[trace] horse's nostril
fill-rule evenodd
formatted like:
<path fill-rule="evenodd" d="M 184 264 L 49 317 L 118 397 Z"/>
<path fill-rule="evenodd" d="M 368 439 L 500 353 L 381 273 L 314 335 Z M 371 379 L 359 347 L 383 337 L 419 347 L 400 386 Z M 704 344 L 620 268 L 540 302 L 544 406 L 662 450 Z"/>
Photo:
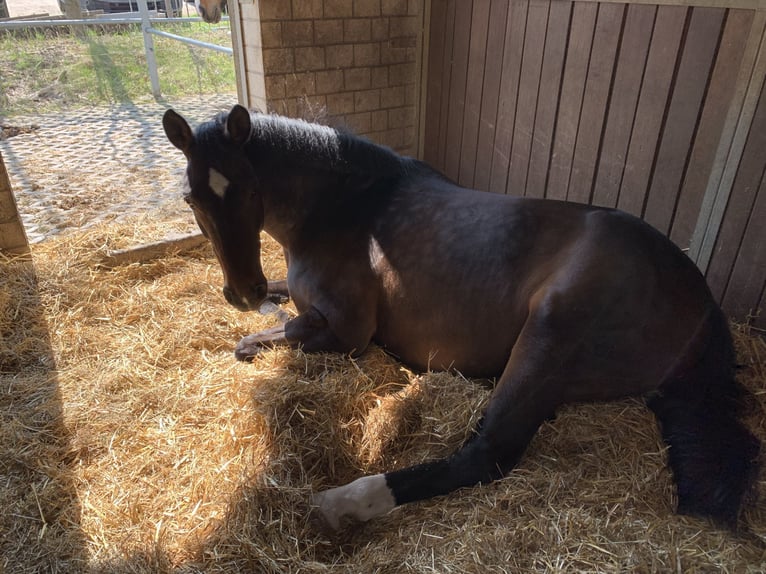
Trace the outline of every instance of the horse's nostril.
<path fill-rule="evenodd" d="M 229 287 L 228 286 L 224 286 L 222 291 L 225 299 L 229 304 L 234 305 L 234 297 L 233 293 Z"/>

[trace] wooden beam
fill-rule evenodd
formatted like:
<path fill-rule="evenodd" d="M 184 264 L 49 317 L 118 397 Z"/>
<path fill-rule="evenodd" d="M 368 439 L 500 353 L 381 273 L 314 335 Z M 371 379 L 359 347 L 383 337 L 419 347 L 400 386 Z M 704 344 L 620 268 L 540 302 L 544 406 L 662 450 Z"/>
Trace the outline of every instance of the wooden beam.
<path fill-rule="evenodd" d="M 766 11 L 756 13 L 750 32 L 737 85 L 726 120 L 705 193 L 690 247 L 689 255 L 703 273 L 707 271 L 747 139 L 756 107 L 766 75 Z"/>
<path fill-rule="evenodd" d="M 661 6 L 681 6 L 692 7 L 715 8 L 750 9 L 760 11 L 766 11 L 766 2 L 763 0 L 576 0 L 576 2 L 599 3 L 616 3 L 639 4 L 645 4 Z M 552 0 L 555 1 L 569 1 L 567 0 Z"/>
<path fill-rule="evenodd" d="M 181 253 L 198 247 L 206 243 L 207 239 L 200 233 L 192 233 L 194 234 L 170 236 L 162 241 L 137 246 L 126 249 L 110 251 L 99 261 L 98 266 L 110 268 L 137 262 L 144 262 L 166 256 L 173 253 Z"/>

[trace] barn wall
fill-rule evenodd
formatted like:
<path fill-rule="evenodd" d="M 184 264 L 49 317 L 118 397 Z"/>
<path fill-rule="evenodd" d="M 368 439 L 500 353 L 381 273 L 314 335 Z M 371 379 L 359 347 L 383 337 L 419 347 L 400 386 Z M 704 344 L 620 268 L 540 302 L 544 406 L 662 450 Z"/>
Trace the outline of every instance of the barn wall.
<path fill-rule="evenodd" d="M 760 308 L 760 316 L 750 320 L 756 325 L 766 329 L 766 86 L 762 86 L 757 107 L 734 182 L 707 273 L 707 279 L 714 293 L 732 315 L 743 318 L 756 315 Z"/>
<path fill-rule="evenodd" d="M 709 214 L 703 224 L 699 218 L 710 192 L 710 180 L 720 177 L 724 165 L 735 173 L 739 161 L 726 146 L 748 126 L 749 118 L 738 115 L 746 95 L 764 79 L 751 71 L 766 54 L 762 44 L 765 2 L 728 0 L 669 0 L 660 3 L 551 0 L 431 0 L 424 122 L 424 159 L 463 185 L 493 192 L 560 199 L 620 208 L 644 218 L 684 248 L 698 252 L 692 242 L 719 227 L 736 229 L 738 238 L 720 239 L 715 258 L 701 262 L 717 295 L 729 313 L 743 321 L 756 300 L 763 304 L 764 269 L 764 237 L 754 225 L 746 232 L 752 206 L 760 206 L 744 183 L 721 196 L 731 202 L 722 221 Z M 742 157 L 763 167 L 763 144 L 751 143 Z M 748 275 L 747 300 L 740 297 L 739 280 Z M 747 167 L 747 176 L 756 178 L 758 166 Z"/>
<path fill-rule="evenodd" d="M 406 154 L 415 155 L 418 143 L 418 124 L 420 55 L 423 26 L 423 0 L 262 0 L 255 2 L 240 0 L 239 6 L 242 22 L 241 33 L 245 51 L 249 104 L 272 112 L 315 120 L 335 126 L 345 127 Z"/>
<path fill-rule="evenodd" d="M 11 188 L 6 168 L 0 153 L 0 250 L 9 253 L 18 254 L 29 253 L 29 248 L 27 238 L 17 210 L 16 203 Z"/>

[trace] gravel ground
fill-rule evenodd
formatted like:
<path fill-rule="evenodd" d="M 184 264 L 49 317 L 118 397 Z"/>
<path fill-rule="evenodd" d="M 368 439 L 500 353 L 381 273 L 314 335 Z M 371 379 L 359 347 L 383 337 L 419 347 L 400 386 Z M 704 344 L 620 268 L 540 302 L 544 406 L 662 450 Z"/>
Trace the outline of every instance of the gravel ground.
<path fill-rule="evenodd" d="M 144 104 L 127 104 L 74 112 L 68 114 L 15 117 L 11 120 L 0 119 L 0 150 L 9 174 L 11 184 L 30 243 L 35 243 L 66 230 L 147 213 L 188 219 L 191 231 L 194 222 L 180 196 L 179 187 L 185 164 L 184 156 L 168 142 L 162 129 L 161 118 L 168 105 L 151 101 Z M 220 94 L 173 102 L 171 106 L 195 125 L 217 112 L 229 109 L 237 101 L 234 94 Z"/>

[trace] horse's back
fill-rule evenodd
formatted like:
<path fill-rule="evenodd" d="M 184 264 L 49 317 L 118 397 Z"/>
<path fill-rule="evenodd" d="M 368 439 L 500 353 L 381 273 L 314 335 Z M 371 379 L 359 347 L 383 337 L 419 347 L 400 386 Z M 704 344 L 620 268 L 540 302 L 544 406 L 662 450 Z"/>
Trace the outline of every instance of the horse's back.
<path fill-rule="evenodd" d="M 552 336 L 578 347 L 566 369 L 569 380 L 590 382 L 572 387 L 586 393 L 616 377 L 629 378 L 631 384 L 652 388 L 684 351 L 709 309 L 715 306 L 703 279 L 691 261 L 664 236 L 637 218 L 618 211 L 571 203 L 517 198 L 454 188 L 441 180 L 425 181 L 400 191 L 372 233 L 379 254 L 375 263 L 381 282 L 376 340 L 418 368 L 455 368 L 469 375 L 498 376 L 505 366 L 521 330 L 532 314 L 547 324 Z M 646 356 L 659 357 L 647 363 Z"/>

